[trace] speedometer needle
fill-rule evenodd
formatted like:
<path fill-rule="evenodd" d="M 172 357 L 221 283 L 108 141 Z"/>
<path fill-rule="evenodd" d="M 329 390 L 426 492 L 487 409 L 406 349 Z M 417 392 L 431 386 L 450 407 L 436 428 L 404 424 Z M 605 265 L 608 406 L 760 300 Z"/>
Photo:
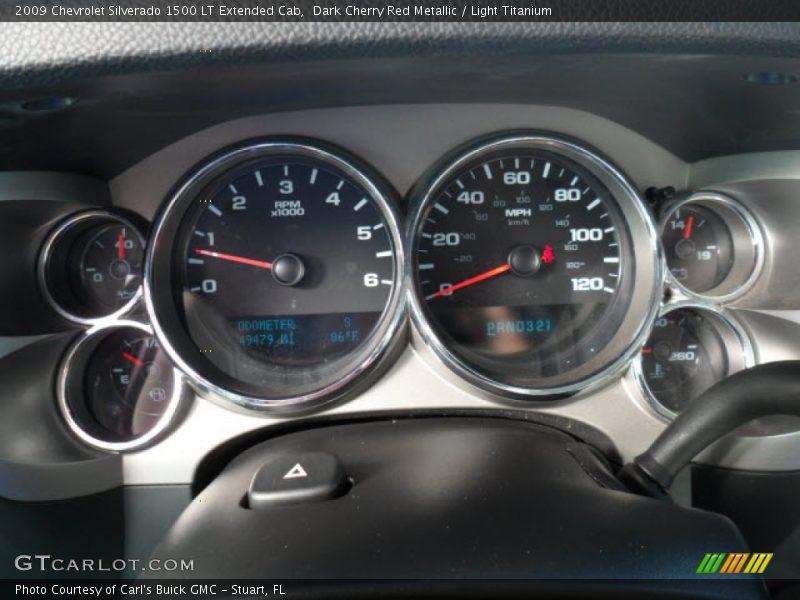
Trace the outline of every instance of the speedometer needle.
<path fill-rule="evenodd" d="M 474 277 L 470 278 L 451 286 L 440 289 L 439 291 L 427 297 L 428 300 L 442 296 L 451 294 L 453 292 L 464 288 L 509 271 L 511 268 L 509 264 L 503 264 L 505 265 L 492 269 Z"/>
<path fill-rule="evenodd" d="M 203 249 L 197 249 L 194 251 L 198 254 L 232 262 L 253 266 L 264 269 L 272 269 L 272 263 L 228 254 L 220 253 Z"/>

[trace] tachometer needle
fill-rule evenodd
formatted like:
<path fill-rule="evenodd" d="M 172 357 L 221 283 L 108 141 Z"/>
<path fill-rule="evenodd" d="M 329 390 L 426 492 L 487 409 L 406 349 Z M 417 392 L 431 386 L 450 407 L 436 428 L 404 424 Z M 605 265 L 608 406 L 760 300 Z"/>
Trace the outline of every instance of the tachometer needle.
<path fill-rule="evenodd" d="M 124 235 L 120 232 L 118 235 L 118 257 L 120 261 L 125 259 Z"/>
<path fill-rule="evenodd" d="M 198 254 L 232 262 L 253 266 L 264 269 L 272 269 L 272 262 L 263 261 L 237 256 L 201 249 L 197 249 L 194 251 Z"/>
<path fill-rule="evenodd" d="M 124 358 L 136 365 L 140 367 L 144 367 L 145 363 L 139 359 L 127 352 L 123 352 L 122 354 L 123 358 Z"/>
<path fill-rule="evenodd" d="M 437 292 L 426 297 L 427 300 L 450 294 L 455 291 L 472 285 L 506 272 L 510 270 L 510 265 L 505 264 L 496 268 L 495 268 L 451 286 L 441 289 Z"/>
<path fill-rule="evenodd" d="M 685 239 L 689 240 L 691 235 L 694 221 L 694 216 L 690 215 L 687 221 L 686 230 L 685 228 L 684 235 L 684 239 Z"/>

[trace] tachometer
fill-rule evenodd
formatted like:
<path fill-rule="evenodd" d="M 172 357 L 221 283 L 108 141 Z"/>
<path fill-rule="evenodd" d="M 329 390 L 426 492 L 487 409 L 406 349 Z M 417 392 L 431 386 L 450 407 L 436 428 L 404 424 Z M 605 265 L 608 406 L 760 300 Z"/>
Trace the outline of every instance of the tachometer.
<path fill-rule="evenodd" d="M 571 142 L 547 137 L 522 135 L 498 138 L 459 155 L 419 193 L 411 230 L 411 267 L 415 320 L 424 338 L 446 364 L 471 381 L 489 389 L 526 395 L 549 395 L 573 391 L 595 380 L 631 356 L 634 341 L 643 336 L 657 306 L 660 270 L 655 231 L 646 209 L 629 183 L 602 158 Z"/>
<path fill-rule="evenodd" d="M 230 151 L 197 173 L 176 195 L 156 225 L 156 243 L 148 258 L 148 304 L 165 346 L 200 386 L 249 408 L 294 404 L 334 396 L 370 368 L 384 353 L 402 318 L 400 278 L 403 264 L 401 242 L 387 187 L 352 158 L 315 144 L 279 141 L 255 144 Z"/>

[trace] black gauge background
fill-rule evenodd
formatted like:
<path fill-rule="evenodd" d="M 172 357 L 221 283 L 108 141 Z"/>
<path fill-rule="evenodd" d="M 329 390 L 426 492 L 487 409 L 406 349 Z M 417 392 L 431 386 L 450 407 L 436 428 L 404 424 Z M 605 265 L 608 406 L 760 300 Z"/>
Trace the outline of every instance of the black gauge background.
<path fill-rule="evenodd" d="M 174 287 L 175 300 L 184 306 L 184 325 L 200 347 L 214 344 L 206 359 L 239 380 L 291 394 L 294 389 L 321 385 L 319 366 L 338 363 L 369 339 L 387 304 L 394 284 L 365 288 L 361 282 L 364 272 L 376 272 L 379 280 L 394 280 L 394 258 L 376 258 L 376 251 L 395 250 L 383 217 L 372 199 L 358 212 L 352 207 L 369 194 L 354 183 L 350 177 L 312 158 L 278 154 L 261 160 L 250 162 L 222 175 L 198 198 L 210 198 L 223 213 L 219 218 L 212 214 L 205 203 L 187 211 L 175 251 L 176 264 L 185 264 L 194 247 L 208 248 L 192 231 L 219 224 L 213 249 L 269 261 L 286 252 L 297 254 L 306 265 L 305 276 L 297 286 L 286 287 L 274 282 L 271 272 L 253 267 L 205 259 L 212 272 L 221 273 L 216 294 L 186 293 L 189 288 L 199 285 L 193 265 L 188 265 Z M 233 340 L 231 319 L 246 321 L 268 320 L 294 323 L 295 328 L 276 332 L 293 337 L 294 346 L 276 344 L 269 348 L 242 345 Z M 304 200 L 305 216 L 270 218 L 267 200 Z M 346 344 L 326 344 L 329 333 L 345 330 L 345 318 L 351 322 L 350 332 L 360 332 L 359 340 Z M 227 205 L 228 186 L 235 182 L 238 193 L 248 198 L 249 208 L 235 212 Z M 286 164 L 290 165 L 288 178 L 294 182 L 295 193 L 278 197 L 277 182 L 285 176 L 271 177 Z M 373 225 L 384 223 L 367 241 L 356 240 L 357 225 Z M 341 205 L 326 205 L 324 200 L 342 178 L 347 183 L 339 190 Z M 253 174 L 256 169 L 263 173 L 264 189 L 258 187 Z M 307 181 L 312 168 L 319 169 L 314 185 Z M 347 262 L 358 265 L 358 270 L 347 274 L 345 266 Z M 329 310 L 332 304 L 350 310 L 337 312 Z M 348 245 L 335 244 L 345 239 Z M 256 211 L 264 211 L 262 220 Z M 221 307 L 218 298 L 227 301 Z"/>
<path fill-rule="evenodd" d="M 694 203 L 687 203 L 678 208 L 665 223 L 662 238 L 668 268 L 677 282 L 687 289 L 699 295 L 719 286 L 732 271 L 734 260 L 734 244 L 730 230 L 724 219 L 710 207 Z M 690 215 L 695 218 L 690 240 L 693 247 L 689 257 L 681 259 L 677 249 L 678 245 L 687 243 L 683 239 L 684 229 L 673 229 L 670 225 L 678 219 L 686 223 Z M 713 258 L 707 261 L 699 261 L 696 256 L 697 251 L 706 250 L 708 245 L 716 246 Z M 686 276 L 682 278 L 676 275 L 677 269 L 686 269 Z"/>
<path fill-rule="evenodd" d="M 86 322 L 113 314 L 131 304 L 132 299 L 137 296 L 141 287 L 144 256 L 144 239 L 142 232 L 146 230 L 146 222 L 138 215 L 129 211 L 119 210 L 112 212 L 96 210 L 78 212 L 70 216 L 60 225 L 63 229 L 52 239 L 47 257 L 40 266 L 40 280 L 47 291 L 57 311 L 70 320 Z M 98 232 L 123 225 L 127 229 L 137 248 L 133 258 L 132 270 L 138 275 L 131 299 L 112 306 L 106 306 L 97 301 L 93 292 L 84 290 L 84 280 L 81 268 L 87 242 L 93 238 Z"/>
<path fill-rule="evenodd" d="M 388 184 L 366 163 L 338 147 L 309 138 L 283 137 L 252 140 L 236 145 L 202 161 L 183 184 L 179 185 L 170 195 L 173 199 L 162 208 L 156 243 L 151 247 L 146 269 L 146 298 L 157 334 L 167 343 L 171 357 L 189 376 L 190 382 L 201 389 L 216 392 L 211 397 L 250 409 L 297 410 L 340 398 L 346 393 L 369 384 L 396 356 L 401 336 L 395 335 L 401 325 L 401 284 L 402 250 L 397 232 L 388 239 L 395 256 L 390 310 L 384 309 L 370 337 L 346 355 L 319 365 L 312 381 L 291 382 L 281 387 L 243 381 L 223 371 L 202 354 L 187 329 L 182 311 L 182 283 L 184 264 L 181 248 L 185 245 L 190 226 L 187 221 L 193 203 L 233 173 L 251 170 L 256 165 L 277 155 L 317 159 L 319 153 L 326 169 L 339 170 L 338 159 L 352 166 L 360 176 L 352 176 L 343 168 L 348 178 L 361 185 L 361 176 L 369 182 L 367 197 L 373 202 L 373 193 L 383 199 L 395 225 L 397 196 Z M 308 372 L 309 368 L 295 370 Z"/>
<path fill-rule="evenodd" d="M 729 371 L 728 350 L 715 324 L 701 312 L 690 308 L 681 308 L 665 314 L 658 318 L 642 352 L 641 361 L 641 375 L 656 401 L 671 412 L 677 414 L 707 389 L 725 377 Z M 672 352 L 686 351 L 688 345 L 697 345 L 695 361 L 669 361 Z M 655 375 L 658 364 L 663 375 L 659 377 Z"/>
<path fill-rule="evenodd" d="M 76 240 L 71 256 L 70 264 L 72 268 L 71 282 L 75 296 L 94 314 L 104 314 L 118 310 L 130 302 L 141 284 L 144 255 L 144 248 L 138 233 L 129 224 L 110 222 L 90 229 Z M 115 237 L 121 229 L 125 229 L 127 238 L 133 242 L 133 247 L 125 252 L 131 278 L 127 283 L 113 277 L 110 272 L 111 263 L 116 260 L 117 249 L 112 245 L 106 245 L 102 250 L 93 245 L 100 238 L 105 239 L 111 232 Z M 99 264 L 105 279 L 99 286 L 88 279 L 85 269 L 87 262 Z M 125 289 L 128 294 L 128 298 L 121 298 L 116 294 Z"/>
<path fill-rule="evenodd" d="M 84 368 L 82 397 L 94 428 L 94 436 L 110 442 L 124 442 L 136 439 L 146 434 L 156 426 L 169 406 L 175 383 L 172 363 L 151 335 L 137 328 L 123 327 L 112 331 L 102 338 L 89 356 Z M 114 369 L 127 369 L 131 378 L 127 388 L 121 387 L 115 380 Z M 163 388 L 167 394 L 163 403 L 154 402 L 147 393 L 156 386 Z M 128 352 L 137 359 L 145 363 L 146 367 L 138 367 L 127 362 L 122 356 L 122 352 Z M 148 345 L 149 340 L 155 345 Z"/>
<path fill-rule="evenodd" d="M 558 151 L 527 147 L 520 145 L 490 149 L 479 153 L 450 173 L 427 197 L 427 203 L 422 216 L 418 221 L 412 244 L 414 283 L 426 319 L 443 345 L 472 371 L 476 371 L 483 377 L 500 384 L 528 389 L 554 387 L 570 383 L 574 368 L 587 364 L 601 352 L 611 339 L 626 316 L 634 284 L 633 274 L 637 271 L 629 227 L 609 189 L 590 170 Z M 421 260 L 419 255 L 420 237 L 426 219 L 445 189 L 457 178 L 488 161 L 514 156 L 533 157 L 540 167 L 535 167 L 537 174 L 544 160 L 550 160 L 555 171 L 557 164 L 573 171 L 594 190 L 594 197 L 600 197 L 609 213 L 609 223 L 615 227 L 619 245 L 620 267 L 616 294 L 608 294 L 607 308 L 602 315 L 585 320 L 585 327 L 574 329 L 571 341 L 566 339 L 559 349 L 559 357 L 567 356 L 575 361 L 567 368 L 561 370 L 538 362 L 537 348 L 541 340 L 532 340 L 525 351 L 512 355 L 495 356 L 470 347 L 446 330 L 434 311 L 424 299 L 425 294 L 420 285 L 421 274 L 417 268 Z M 501 235 L 488 245 L 488 251 L 493 252 L 492 244 L 508 245 Z M 574 203 L 584 211 L 588 201 Z M 608 364 L 598 364 L 594 371 L 604 368 Z M 502 284 L 495 290 L 502 293 Z M 596 352 L 587 351 L 593 346 Z"/>

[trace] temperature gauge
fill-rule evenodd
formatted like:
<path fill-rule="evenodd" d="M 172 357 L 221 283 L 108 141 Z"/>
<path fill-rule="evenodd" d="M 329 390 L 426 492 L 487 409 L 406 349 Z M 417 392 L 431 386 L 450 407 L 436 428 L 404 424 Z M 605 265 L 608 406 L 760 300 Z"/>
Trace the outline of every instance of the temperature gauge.
<path fill-rule="evenodd" d="M 763 261 L 763 242 L 760 230 L 753 216 L 738 203 L 727 197 L 718 194 L 700 193 L 692 196 L 672 206 L 666 214 L 662 228 L 662 241 L 672 282 L 690 294 L 719 301 L 732 299 L 744 293 L 754 282 L 758 275 Z"/>
<path fill-rule="evenodd" d="M 704 391 L 731 373 L 752 365 L 752 352 L 746 336 L 739 326 L 730 316 L 703 308 L 682 306 L 664 313 L 658 318 L 636 364 L 637 374 L 646 394 L 663 415 L 672 418 Z"/>
<path fill-rule="evenodd" d="M 59 388 L 62 410 L 67 421 L 80 438 L 94 446 L 114 450 L 125 450 L 140 446 L 151 440 L 165 428 L 173 418 L 180 400 L 183 385 L 181 378 L 147 327 L 136 322 L 125 322 L 123 326 L 118 325 L 94 330 L 83 336 L 69 353 L 65 363 Z"/>
<path fill-rule="evenodd" d="M 53 308 L 66 319 L 83 324 L 90 324 L 97 320 L 111 316 L 118 316 L 130 310 L 141 296 L 142 269 L 145 241 L 138 228 L 126 218 L 103 211 L 88 211 L 72 216 L 58 226 L 45 241 L 40 260 L 39 271 L 41 289 Z"/>

